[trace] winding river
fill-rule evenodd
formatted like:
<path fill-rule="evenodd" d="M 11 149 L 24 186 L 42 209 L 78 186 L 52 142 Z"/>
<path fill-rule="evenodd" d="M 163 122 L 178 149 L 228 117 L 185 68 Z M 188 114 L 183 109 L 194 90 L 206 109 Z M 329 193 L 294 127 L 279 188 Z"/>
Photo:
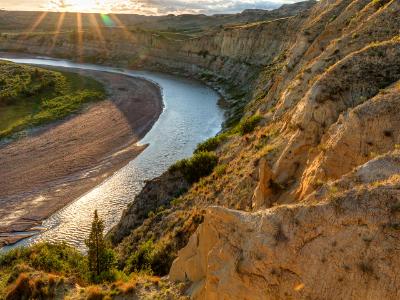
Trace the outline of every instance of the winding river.
<path fill-rule="evenodd" d="M 159 176 L 171 165 L 178 160 L 190 156 L 198 143 L 214 135 L 220 131 L 223 120 L 223 112 L 217 105 L 219 95 L 213 90 L 198 82 L 168 75 L 144 71 L 135 71 L 89 64 L 74 63 L 69 61 L 44 58 L 0 58 L 24 64 L 95 70 L 123 74 L 134 77 L 140 77 L 158 84 L 162 91 L 164 110 L 156 123 L 140 143 L 149 145 L 141 154 L 97 187 L 60 210 L 44 221 L 42 225 L 43 230 L 39 233 L 12 246 L 28 245 L 40 241 L 60 242 L 64 241 L 84 251 L 84 239 L 88 236 L 94 210 L 97 209 L 105 222 L 105 227 L 107 231 L 117 224 L 124 210 L 144 186 L 145 181 Z"/>

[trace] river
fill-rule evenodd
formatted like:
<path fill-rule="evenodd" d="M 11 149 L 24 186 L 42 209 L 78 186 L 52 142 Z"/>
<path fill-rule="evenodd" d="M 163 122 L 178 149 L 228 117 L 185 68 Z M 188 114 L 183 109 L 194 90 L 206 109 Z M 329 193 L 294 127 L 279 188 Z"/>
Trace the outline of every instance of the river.
<path fill-rule="evenodd" d="M 129 76 L 143 78 L 157 84 L 162 92 L 164 108 L 158 120 L 152 128 L 139 143 L 149 145 L 140 155 L 101 184 L 54 214 L 42 223 L 41 230 L 35 235 L 19 242 L 10 247 L 33 244 L 39 241 L 64 242 L 84 251 L 84 241 L 89 233 L 94 210 L 97 209 L 104 221 L 106 232 L 118 223 L 123 211 L 141 190 L 146 181 L 161 175 L 171 165 L 178 160 L 190 156 L 198 143 L 214 135 L 220 131 L 223 120 L 223 111 L 217 104 L 220 96 L 210 88 L 198 82 L 174 76 L 144 71 L 135 71 L 89 64 L 76 63 L 64 60 L 45 58 L 15 58 L 8 56 L 2 59 L 24 64 L 69 68 L 95 70 L 123 74 Z"/>

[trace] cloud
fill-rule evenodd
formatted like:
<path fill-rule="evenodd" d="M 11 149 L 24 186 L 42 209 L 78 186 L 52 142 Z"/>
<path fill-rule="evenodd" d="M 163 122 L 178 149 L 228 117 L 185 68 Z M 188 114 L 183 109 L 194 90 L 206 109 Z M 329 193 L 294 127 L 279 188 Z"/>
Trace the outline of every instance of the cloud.
<path fill-rule="evenodd" d="M 187 0 L 134 0 L 130 1 L 123 1 L 123 3 L 115 3 L 112 8 L 112 10 L 121 12 L 123 11 L 130 12 L 158 14 L 180 14 L 185 13 L 208 14 L 231 13 L 241 12 L 245 9 L 253 8 L 262 9 L 271 9 L 276 8 L 283 4 L 298 2 L 289 0 L 277 1 L 249 0 L 199 0 L 195 1 Z"/>
<path fill-rule="evenodd" d="M 85 10 L 101 12 L 103 11 L 126 13 L 134 13 L 150 15 L 170 14 L 195 13 L 208 14 L 231 13 L 241 12 L 245 9 L 251 8 L 268 9 L 272 9 L 284 4 L 297 2 L 300 0 L 17 0 L 0 0 L 0 8 L 4 7 L 5 9 L 30 10 L 44 9 L 47 10 L 66 10 L 68 11 L 81 10 L 84 6 Z M 81 8 L 77 8 L 77 2 Z"/>
<path fill-rule="evenodd" d="M 143 5 L 157 8 L 159 14 L 172 13 L 182 13 L 186 12 L 211 14 L 216 13 L 229 13 L 239 11 L 245 8 L 270 8 L 277 5 L 273 2 L 272 6 L 270 2 L 255 1 L 250 2 L 232 1 L 210 0 L 211 1 L 206 0 L 194 2 L 175 0 L 166 1 L 158 0 L 142 0 Z"/>
<path fill-rule="evenodd" d="M 46 6 L 44 6 L 48 8 L 65 9 L 69 9 L 73 6 L 64 0 L 50 0 Z"/>

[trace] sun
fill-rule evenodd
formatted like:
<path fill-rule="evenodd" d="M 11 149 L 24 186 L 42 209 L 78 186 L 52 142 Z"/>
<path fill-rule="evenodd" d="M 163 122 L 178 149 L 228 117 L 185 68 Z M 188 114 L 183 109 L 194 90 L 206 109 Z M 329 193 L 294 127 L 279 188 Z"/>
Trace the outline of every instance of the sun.
<path fill-rule="evenodd" d="M 54 0 L 49 2 L 49 8 L 55 9 L 63 11 L 78 12 L 96 12 L 107 13 L 111 11 L 112 4 L 110 0 L 58 0 L 54 1 Z"/>

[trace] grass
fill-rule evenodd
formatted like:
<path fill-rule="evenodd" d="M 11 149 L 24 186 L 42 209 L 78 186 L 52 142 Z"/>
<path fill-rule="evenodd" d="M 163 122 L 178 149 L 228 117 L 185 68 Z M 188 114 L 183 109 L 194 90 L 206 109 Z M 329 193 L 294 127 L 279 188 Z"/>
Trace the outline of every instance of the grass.
<path fill-rule="evenodd" d="M 75 249 L 64 244 L 58 244 L 40 243 L 27 248 L 18 248 L 10 251 L 5 254 L 0 255 L 0 272 L 13 271 L 18 270 L 22 263 L 27 269 L 32 268 L 41 271 L 68 276 L 73 276 L 83 282 L 87 280 L 87 271 L 88 273 L 86 258 Z"/>
<path fill-rule="evenodd" d="M 88 279 L 88 270 L 86 257 L 73 248 L 63 244 L 57 244 L 41 243 L 25 248 L 18 248 L 0 255 L 0 299 L 3 299 L 7 293 L 15 293 L 14 297 L 9 299 L 18 299 L 22 294 L 32 295 L 28 293 L 42 293 L 47 291 L 42 286 L 50 287 L 54 281 L 55 276 L 37 276 L 42 282 L 36 281 L 28 280 L 26 274 L 32 273 L 39 274 L 49 273 L 58 275 L 62 277 L 74 277 L 77 282 L 84 285 Z"/>
<path fill-rule="evenodd" d="M 203 142 L 197 145 L 196 149 L 195 149 L 194 153 L 204 152 L 206 151 L 210 152 L 211 151 L 215 151 L 221 143 L 225 141 L 229 136 L 229 134 L 227 133 L 222 133 Z"/>
<path fill-rule="evenodd" d="M 151 241 L 139 247 L 132 255 L 131 263 L 140 270 L 140 273 L 132 273 L 128 276 L 122 271 L 114 269 L 115 279 L 103 283 L 94 286 L 90 279 L 87 261 L 87 257 L 65 244 L 57 244 L 43 243 L 34 245 L 27 248 L 19 248 L 6 253 L 0 254 L 0 299 L 63 299 L 66 295 L 83 297 L 87 299 L 110 299 L 116 297 L 131 297 L 140 289 L 147 294 L 150 288 L 156 294 L 167 292 L 167 289 L 173 288 L 176 295 L 180 292 L 170 283 L 161 284 L 159 277 L 148 275 L 153 271 L 144 272 L 144 267 L 148 265 L 158 271 L 157 266 L 163 265 L 165 261 L 169 262 L 175 257 L 167 257 L 170 250 Z M 161 271 L 167 272 L 166 268 Z"/>
<path fill-rule="evenodd" d="M 228 132 L 231 134 L 239 133 L 242 136 L 253 132 L 263 118 L 259 115 L 257 114 L 250 117 L 246 118 L 242 120 L 233 128 Z"/>
<path fill-rule="evenodd" d="M 16 64 L 10 62 L 0 61 L 0 138 L 8 137 L 20 131 L 27 129 L 31 127 L 40 125 L 64 118 L 82 108 L 85 103 L 101 100 L 105 94 L 104 87 L 96 80 L 73 73 L 56 71 L 34 67 Z"/>
<path fill-rule="evenodd" d="M 190 183 L 194 183 L 200 180 L 200 178 L 210 175 L 218 163 L 218 159 L 217 155 L 213 152 L 201 151 L 202 152 L 197 152 L 190 158 L 181 160 L 171 166 L 169 170 L 172 172 L 180 171 L 183 175 L 186 181 Z"/>

